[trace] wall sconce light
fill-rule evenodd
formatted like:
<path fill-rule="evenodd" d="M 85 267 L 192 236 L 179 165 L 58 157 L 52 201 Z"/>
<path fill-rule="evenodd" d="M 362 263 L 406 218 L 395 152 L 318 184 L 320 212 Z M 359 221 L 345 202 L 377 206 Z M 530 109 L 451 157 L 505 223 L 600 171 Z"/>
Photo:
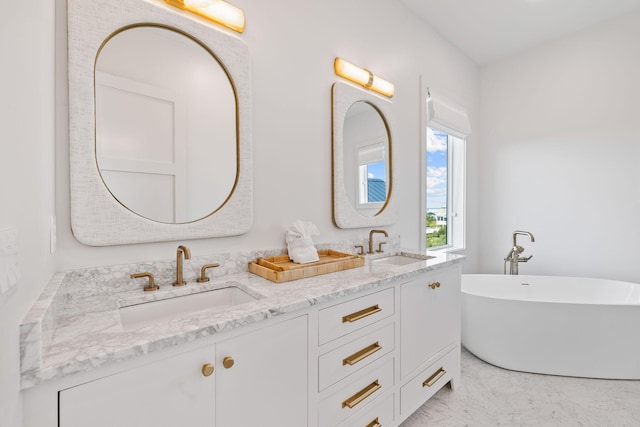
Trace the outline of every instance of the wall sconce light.
<path fill-rule="evenodd" d="M 394 91 L 395 89 L 393 84 L 375 75 L 371 71 L 359 67 L 340 58 L 335 58 L 334 65 L 334 69 L 336 74 L 344 78 L 360 85 L 366 88 L 377 92 L 388 97 L 393 97 Z"/>
<path fill-rule="evenodd" d="M 240 33 L 244 32 L 245 22 L 245 18 L 243 10 L 232 5 L 222 0 L 163 0 L 168 4 L 177 8 L 188 11 L 202 17 Z"/>

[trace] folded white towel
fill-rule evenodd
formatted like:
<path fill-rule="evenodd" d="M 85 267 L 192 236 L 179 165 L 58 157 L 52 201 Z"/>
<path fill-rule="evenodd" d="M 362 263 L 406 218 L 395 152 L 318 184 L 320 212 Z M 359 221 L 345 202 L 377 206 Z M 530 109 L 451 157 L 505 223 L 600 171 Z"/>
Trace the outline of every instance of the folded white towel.
<path fill-rule="evenodd" d="M 293 262 L 302 264 L 314 262 L 320 260 L 317 251 L 310 236 L 319 235 L 319 231 L 313 223 L 296 220 L 286 232 L 286 239 L 289 257 Z"/>

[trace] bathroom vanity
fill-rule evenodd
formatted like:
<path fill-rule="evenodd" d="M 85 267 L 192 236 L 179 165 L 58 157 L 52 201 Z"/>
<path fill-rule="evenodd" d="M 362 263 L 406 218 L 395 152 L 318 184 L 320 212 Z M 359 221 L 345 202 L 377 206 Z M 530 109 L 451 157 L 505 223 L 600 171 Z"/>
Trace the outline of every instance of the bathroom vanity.
<path fill-rule="evenodd" d="M 363 267 L 277 285 L 247 272 L 221 276 L 204 285 L 193 282 L 179 290 L 165 285 L 158 292 L 144 293 L 141 287 L 131 288 L 131 283 L 107 290 L 92 271 L 61 273 L 54 277 L 21 325 L 22 384 L 24 391 L 24 427 L 173 426 L 355 426 L 398 425 L 447 383 L 456 384 L 460 374 L 460 257 L 445 254 L 432 258 L 403 255 L 367 260 Z M 149 323 L 126 323 L 121 313 L 128 304 L 142 302 L 142 317 L 149 315 L 144 307 L 163 302 L 157 299 L 195 298 L 233 287 L 253 298 L 223 303 L 227 307 L 156 317 Z M 110 270 L 112 284 L 124 275 Z"/>

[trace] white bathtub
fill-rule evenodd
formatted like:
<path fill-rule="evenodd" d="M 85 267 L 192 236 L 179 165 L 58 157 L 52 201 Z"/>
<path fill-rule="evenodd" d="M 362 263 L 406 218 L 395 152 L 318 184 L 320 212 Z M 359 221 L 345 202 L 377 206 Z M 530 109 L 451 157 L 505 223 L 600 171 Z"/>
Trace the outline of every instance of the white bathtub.
<path fill-rule="evenodd" d="M 640 284 L 597 279 L 546 276 L 466 275 L 462 276 L 462 344 L 471 352 L 484 361 L 507 369 L 536 373 L 595 378 L 622 379 L 640 379 Z"/>

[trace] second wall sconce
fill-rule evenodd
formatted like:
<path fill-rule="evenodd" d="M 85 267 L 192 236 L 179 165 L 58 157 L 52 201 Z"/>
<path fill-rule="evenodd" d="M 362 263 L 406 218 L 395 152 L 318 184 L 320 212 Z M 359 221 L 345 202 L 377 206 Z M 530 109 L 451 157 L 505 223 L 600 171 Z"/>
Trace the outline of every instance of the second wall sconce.
<path fill-rule="evenodd" d="M 243 10 L 232 5 L 222 0 L 163 0 L 168 4 L 177 8 L 185 10 L 202 17 L 240 33 L 244 32 L 245 22 L 245 18 Z"/>
<path fill-rule="evenodd" d="M 336 74 L 344 78 L 360 85 L 366 88 L 377 92 L 390 98 L 393 97 L 394 91 L 395 89 L 393 84 L 375 75 L 370 71 L 357 66 L 348 62 L 340 58 L 335 58 L 334 65 L 334 69 Z"/>

